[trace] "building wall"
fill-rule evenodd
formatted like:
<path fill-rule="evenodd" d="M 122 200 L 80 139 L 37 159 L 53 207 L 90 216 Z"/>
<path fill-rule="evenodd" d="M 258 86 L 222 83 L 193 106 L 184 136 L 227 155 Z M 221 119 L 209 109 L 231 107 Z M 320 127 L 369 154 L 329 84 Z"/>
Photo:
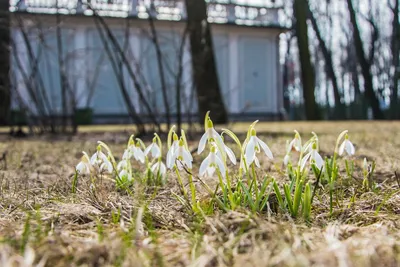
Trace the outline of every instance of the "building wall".
<path fill-rule="evenodd" d="M 225 104 L 231 114 L 269 113 L 278 114 L 282 106 L 277 41 L 278 30 L 240 26 L 213 24 L 212 30 L 219 77 Z M 68 76 L 69 93 L 76 98 L 78 107 L 92 107 L 96 115 L 116 115 L 127 114 L 127 110 L 121 91 L 122 86 L 128 91 L 137 112 L 145 115 L 148 111 L 140 100 L 126 66 L 121 65 L 117 53 L 113 53 L 114 58 L 110 59 L 102 37 L 93 18 L 63 16 L 62 21 L 62 52 Z M 24 15 L 23 26 L 28 35 L 30 47 L 27 46 L 18 21 L 13 21 L 12 35 L 15 40 L 17 53 L 14 53 L 13 70 L 14 83 L 20 92 L 19 97 L 14 98 L 15 103 L 22 99 L 27 103 L 33 102 L 33 98 L 26 90 L 26 76 L 32 73 L 32 67 L 35 63 L 30 56 L 29 50 L 33 50 L 34 57 L 39 56 L 38 72 L 35 79 L 38 90 L 47 96 L 49 107 L 53 113 L 59 113 L 61 109 L 61 92 L 58 56 L 56 21 L 54 16 L 34 16 Z M 149 23 L 145 20 L 106 19 L 107 24 L 124 52 L 151 108 L 157 114 L 164 114 L 165 108 L 161 92 L 161 84 L 155 49 L 150 37 Z M 171 113 L 176 113 L 176 79 L 179 63 L 178 51 L 182 41 L 184 23 L 177 22 L 157 21 L 155 25 L 163 57 L 163 67 L 168 95 L 168 105 Z M 183 112 L 196 113 L 196 102 L 191 77 L 191 67 L 189 43 L 186 39 L 182 62 L 183 69 L 182 86 L 182 102 L 181 107 Z M 111 51 L 116 51 L 108 41 L 107 45 Z"/>

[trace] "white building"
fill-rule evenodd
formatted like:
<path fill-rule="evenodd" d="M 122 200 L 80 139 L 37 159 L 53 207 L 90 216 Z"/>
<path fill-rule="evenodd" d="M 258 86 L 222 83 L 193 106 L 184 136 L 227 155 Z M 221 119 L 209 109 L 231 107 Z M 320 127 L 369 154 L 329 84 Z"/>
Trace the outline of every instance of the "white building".
<path fill-rule="evenodd" d="M 158 115 L 162 115 L 165 109 L 162 101 L 160 76 L 158 67 L 155 47 L 151 39 L 149 15 L 154 19 L 155 27 L 163 56 L 169 107 L 172 113 L 176 113 L 176 78 L 178 74 L 180 58 L 182 59 L 182 113 L 196 113 L 196 103 L 191 76 L 191 66 L 189 40 L 185 41 L 182 57 L 179 54 L 186 18 L 184 0 L 154 0 L 154 9 L 150 8 L 150 0 L 15 0 L 10 2 L 10 10 L 12 14 L 12 81 L 19 94 L 14 94 L 14 104 L 23 103 L 37 112 L 38 95 L 44 95 L 46 112 L 59 115 L 62 110 L 62 100 L 60 66 L 64 66 L 64 72 L 68 86 L 67 99 L 76 101 L 68 102 L 68 109 L 76 103 L 78 108 L 92 107 L 96 122 L 118 122 L 128 119 L 128 113 L 121 89 L 126 88 L 135 109 L 144 118 L 148 112 L 139 99 L 130 70 L 133 72 L 153 112 Z M 244 1 L 216 0 L 208 2 L 208 14 L 212 29 L 218 72 L 224 100 L 231 117 L 256 117 L 276 119 L 283 107 L 283 98 L 279 60 L 279 35 L 284 29 L 279 25 L 279 6 L 274 0 Z M 102 18 L 117 41 L 129 63 L 129 67 L 121 64 L 122 60 L 96 15 Z M 32 95 L 27 88 L 33 86 L 36 93 Z M 57 32 L 61 32 L 61 38 L 57 38 Z"/>

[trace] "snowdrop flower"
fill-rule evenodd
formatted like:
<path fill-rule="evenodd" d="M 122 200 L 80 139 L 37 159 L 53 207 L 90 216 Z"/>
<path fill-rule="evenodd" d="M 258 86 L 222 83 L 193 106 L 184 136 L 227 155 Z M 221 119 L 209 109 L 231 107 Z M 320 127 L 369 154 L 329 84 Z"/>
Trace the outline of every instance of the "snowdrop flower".
<path fill-rule="evenodd" d="M 179 139 L 177 134 L 175 133 L 173 133 L 173 142 L 167 153 L 166 158 L 167 166 L 172 160 L 173 154 L 176 149 L 178 148 L 179 144 Z"/>
<path fill-rule="evenodd" d="M 105 170 L 109 173 L 111 174 L 113 171 L 113 166 L 110 160 L 107 157 L 107 160 L 102 162 L 100 166 L 100 171 L 101 173 L 104 169 Z"/>
<path fill-rule="evenodd" d="M 295 135 L 294 139 L 290 142 L 287 148 L 287 153 L 289 153 L 293 148 L 297 151 L 300 152 L 302 148 L 301 139 L 300 135 L 295 129 Z"/>
<path fill-rule="evenodd" d="M 322 157 L 321 157 L 317 150 L 317 143 L 315 142 L 314 141 L 311 147 L 311 150 L 305 155 L 301 161 L 301 170 L 303 170 L 308 160 L 316 162 L 315 163 L 316 166 L 320 171 L 324 163 L 324 161 Z"/>
<path fill-rule="evenodd" d="M 251 131 L 251 136 L 245 147 L 245 158 L 248 168 L 254 161 L 258 168 L 259 167 L 260 167 L 259 161 L 257 157 L 256 158 L 256 153 L 258 153 L 261 151 L 260 146 L 268 158 L 272 160 L 273 156 L 271 151 L 267 145 L 266 143 L 259 139 L 256 135 L 256 130 L 253 128 Z"/>
<path fill-rule="evenodd" d="M 355 154 L 355 150 L 354 146 L 350 140 L 349 139 L 347 134 L 346 132 L 344 141 L 342 143 L 339 148 L 339 155 L 342 155 L 346 150 L 346 153 L 350 156 L 354 155 Z"/>
<path fill-rule="evenodd" d="M 76 170 L 79 174 L 88 175 L 90 174 L 92 167 L 90 163 L 90 161 L 89 157 L 86 152 L 83 151 L 83 157 L 82 155 L 81 160 L 78 164 L 77 163 Z"/>
<path fill-rule="evenodd" d="M 99 145 L 97 148 L 97 150 L 92 156 L 90 159 L 90 164 L 99 168 L 99 172 L 101 172 L 105 169 L 108 173 L 112 173 L 113 171 L 113 166 L 110 160 L 101 150 L 101 146 Z"/>
<path fill-rule="evenodd" d="M 169 162 L 167 162 L 167 168 L 172 169 L 175 164 L 175 161 L 178 160 L 177 165 L 178 169 L 181 170 L 183 169 L 183 165 L 186 165 L 190 170 L 192 167 L 192 163 L 193 159 L 191 154 L 190 153 L 186 148 L 184 144 L 184 142 L 181 137 L 179 141 L 178 146 L 173 153 L 172 157 L 171 157 Z"/>
<path fill-rule="evenodd" d="M 286 154 L 283 160 L 283 163 L 285 166 L 289 164 L 287 163 L 289 163 L 291 159 L 290 155 L 291 151 L 292 150 L 291 145 L 287 139 L 286 144 Z"/>
<path fill-rule="evenodd" d="M 126 178 L 126 180 L 130 181 L 132 180 L 132 176 L 130 172 L 129 172 L 125 169 L 123 169 L 120 173 L 119 171 L 119 175 L 118 175 L 121 180 L 124 180 L 122 179 Z"/>
<path fill-rule="evenodd" d="M 101 165 L 101 163 L 108 161 L 108 159 L 106 155 L 101 151 L 101 147 L 100 144 L 97 148 L 96 152 L 94 153 L 90 159 L 90 163 L 93 165 Z"/>
<path fill-rule="evenodd" d="M 213 122 L 208 118 L 205 132 L 201 138 L 199 144 L 197 153 L 199 154 L 204 150 L 207 141 L 211 142 L 215 142 L 218 148 L 223 149 L 223 145 L 224 145 L 223 141 L 221 137 L 218 133 L 214 128 L 213 126 Z"/>
<path fill-rule="evenodd" d="M 158 175 L 159 174 L 162 178 L 166 173 L 166 167 L 164 163 L 160 161 L 157 161 L 156 163 L 152 165 L 151 170 L 154 175 Z"/>
<path fill-rule="evenodd" d="M 217 168 L 223 177 L 225 178 L 226 171 L 223 162 L 216 152 L 216 147 L 212 144 L 209 155 L 204 159 L 200 166 L 199 173 L 200 176 L 204 176 L 206 173 L 210 176 L 212 176 Z"/>
<path fill-rule="evenodd" d="M 117 166 L 117 170 L 120 171 L 120 170 L 128 168 L 128 159 L 124 159 L 120 161 Z"/>
<path fill-rule="evenodd" d="M 137 141 L 136 146 L 134 143 L 129 145 L 127 149 L 126 148 L 122 157 L 123 160 L 130 160 L 133 156 L 135 160 L 140 162 L 143 163 L 145 162 L 145 155 L 141 148 L 140 147 L 140 143 L 138 142 Z"/>
<path fill-rule="evenodd" d="M 161 156 L 161 153 L 160 148 L 157 143 L 157 138 L 155 137 L 154 136 L 152 144 L 147 147 L 144 152 L 144 155 L 147 156 L 150 151 L 151 153 L 151 154 L 153 158 L 157 158 Z"/>

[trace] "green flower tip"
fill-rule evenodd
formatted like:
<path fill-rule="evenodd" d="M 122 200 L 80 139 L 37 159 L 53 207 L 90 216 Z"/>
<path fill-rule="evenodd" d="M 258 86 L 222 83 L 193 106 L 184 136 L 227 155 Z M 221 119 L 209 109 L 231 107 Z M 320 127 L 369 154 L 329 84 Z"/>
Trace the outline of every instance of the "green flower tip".
<path fill-rule="evenodd" d="M 348 140 L 349 138 L 347 132 L 345 135 L 345 139 Z"/>
<path fill-rule="evenodd" d="M 101 145 L 98 145 L 97 147 L 97 151 L 101 151 Z"/>
<path fill-rule="evenodd" d="M 136 141 L 136 147 L 140 147 L 140 142 L 138 141 Z"/>
<path fill-rule="evenodd" d="M 180 147 L 184 146 L 184 142 L 182 138 L 179 140 L 179 146 L 182 146 Z"/>
<path fill-rule="evenodd" d="M 212 144 L 210 151 L 212 153 L 216 153 L 216 147 L 213 145 Z"/>
<path fill-rule="evenodd" d="M 256 136 L 256 131 L 253 127 L 251 130 L 251 136 Z"/>
<path fill-rule="evenodd" d="M 209 118 L 207 122 L 207 129 L 213 128 L 213 123 L 211 119 Z"/>
<path fill-rule="evenodd" d="M 317 149 L 317 144 L 315 141 L 312 146 L 312 149 L 315 150 Z"/>
<path fill-rule="evenodd" d="M 157 138 L 155 136 L 153 139 L 153 143 L 156 143 L 157 142 Z"/>
<path fill-rule="evenodd" d="M 178 141 L 179 140 L 178 136 L 174 131 L 173 136 L 173 141 Z"/>

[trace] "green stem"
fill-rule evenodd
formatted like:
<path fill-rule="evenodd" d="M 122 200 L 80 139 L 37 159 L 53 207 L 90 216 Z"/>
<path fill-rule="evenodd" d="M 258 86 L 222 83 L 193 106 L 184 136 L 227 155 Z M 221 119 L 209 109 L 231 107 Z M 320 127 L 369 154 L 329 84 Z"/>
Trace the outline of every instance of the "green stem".
<path fill-rule="evenodd" d="M 178 182 L 181 187 L 182 191 L 183 194 L 186 200 L 188 201 L 187 191 L 186 190 L 183 184 L 182 179 L 179 172 L 178 168 L 176 166 L 174 167 L 178 178 Z"/>

